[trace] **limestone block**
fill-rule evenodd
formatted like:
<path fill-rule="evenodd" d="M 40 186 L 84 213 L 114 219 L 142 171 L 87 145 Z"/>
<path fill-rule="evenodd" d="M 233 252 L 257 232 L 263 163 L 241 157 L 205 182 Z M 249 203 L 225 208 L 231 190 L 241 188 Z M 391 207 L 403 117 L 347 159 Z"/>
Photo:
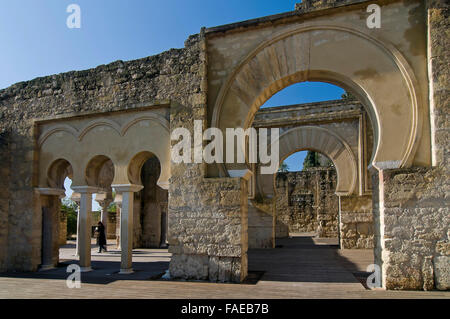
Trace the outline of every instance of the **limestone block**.
<path fill-rule="evenodd" d="M 219 257 L 213 256 L 209 258 L 209 280 L 214 282 L 217 281 L 218 281 L 219 275 Z"/>
<path fill-rule="evenodd" d="M 218 281 L 221 282 L 226 282 L 231 281 L 232 267 L 232 258 L 221 258 L 219 259 L 218 268 L 219 268 L 218 275 Z"/>
<path fill-rule="evenodd" d="M 170 264 L 169 269 L 171 278 L 193 279 L 200 280 L 204 280 L 208 278 L 208 256 L 192 255 L 173 255 Z"/>
<path fill-rule="evenodd" d="M 450 288 L 450 257 L 448 256 L 439 256 L 434 259 L 433 263 L 434 267 L 434 271 L 435 283 L 437 289 L 442 290 L 449 290 Z"/>

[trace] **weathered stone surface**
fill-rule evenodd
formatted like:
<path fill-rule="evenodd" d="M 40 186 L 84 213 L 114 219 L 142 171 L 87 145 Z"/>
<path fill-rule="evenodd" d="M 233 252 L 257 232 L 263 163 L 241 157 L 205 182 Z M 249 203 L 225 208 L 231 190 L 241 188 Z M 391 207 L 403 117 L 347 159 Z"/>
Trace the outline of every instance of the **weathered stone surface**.
<path fill-rule="evenodd" d="M 249 125 L 258 108 L 271 96 L 288 85 L 314 78 L 345 84 L 358 90 L 361 97 L 371 102 L 364 105 L 378 125 L 373 138 L 368 138 L 368 149 L 374 143 L 377 150 L 371 164 L 381 170 L 379 176 L 374 172 L 373 216 L 376 262 L 382 266 L 383 286 L 389 289 L 448 289 L 449 227 L 449 109 L 448 0 L 413 1 L 388 1 L 383 3 L 383 29 L 366 29 L 366 1 L 354 0 L 303 1 L 297 11 L 209 29 L 189 38 L 183 49 L 171 50 L 152 57 L 126 62 L 119 61 L 93 69 L 50 76 L 18 83 L 0 92 L 0 270 L 36 270 L 42 260 L 42 226 L 48 226 L 49 217 L 43 218 L 43 210 L 58 211 L 59 199 L 53 198 L 44 204 L 44 198 L 34 192 L 39 178 L 36 168 L 39 157 L 36 145 L 39 128 L 33 121 L 40 118 L 55 120 L 70 116 L 93 116 L 103 112 L 133 110 L 163 101 L 170 106 L 170 130 L 183 126 L 193 133 L 194 120 L 202 120 L 205 128 L 215 124 L 222 128 Z M 172 163 L 168 203 L 170 251 L 174 254 L 169 268 L 173 278 L 240 282 L 247 276 L 248 216 L 247 180 L 229 178 L 204 178 L 208 176 L 224 176 L 216 165 Z M 342 225 L 344 246 L 369 247 L 371 230 L 368 205 L 350 201 L 342 205 Z M 308 214 L 292 219 L 297 230 L 315 229 L 326 235 L 337 232 L 337 219 L 334 214 L 310 208 L 316 195 L 285 186 L 287 202 L 301 202 Z M 354 145 L 349 143 L 354 155 L 364 157 Z M 56 243 L 57 237 L 54 226 L 48 233 Z M 50 245 L 53 257 L 57 255 L 57 245 Z M 407 167 L 395 170 L 385 170 L 386 167 Z M 359 169 L 369 165 L 362 160 Z M 325 139 L 320 138 L 317 144 L 322 145 Z M 360 185 L 360 194 L 367 190 Z"/>
<path fill-rule="evenodd" d="M 204 72 L 200 35 L 194 35 L 187 40 L 183 49 L 173 49 L 155 56 L 127 62 L 118 61 L 89 70 L 64 73 L 35 79 L 31 81 L 18 83 L 6 89 L 0 91 L 0 112 L 2 116 L 0 123 L 0 132 L 5 140 L 1 145 L 8 145 L 10 152 L 3 153 L 20 160 L 9 162 L 2 173 L 2 182 L 8 183 L 11 197 L 7 200 L 9 209 L 1 212 L 10 212 L 8 216 L 8 232 L 1 231 L 0 240 L 4 240 L 3 236 L 7 236 L 7 244 L 0 246 L 9 248 L 5 257 L 0 251 L 0 265 L 5 265 L 2 269 L 19 270 L 36 270 L 40 262 L 40 223 L 41 213 L 33 189 L 36 185 L 34 168 L 36 158 L 33 119 L 53 119 L 57 117 L 137 108 L 151 104 L 159 100 L 170 100 L 176 102 L 191 114 L 204 107 L 196 96 L 201 93 L 202 79 Z M 8 182 L 7 175 L 14 171 L 14 179 Z M 179 121 L 184 121 L 183 114 L 179 113 Z M 7 192 L 3 192 L 1 196 L 9 196 Z M 185 177 L 189 178 L 189 170 Z"/>
<path fill-rule="evenodd" d="M 200 179 L 196 186 L 202 190 L 189 195 L 197 197 L 190 202 L 196 203 L 195 214 L 191 212 L 191 208 L 181 207 L 176 205 L 179 201 L 172 197 L 169 203 L 169 230 L 169 252 L 174 253 L 170 265 L 171 278 L 199 279 L 214 281 L 242 281 L 246 276 L 246 268 L 241 265 L 246 263 L 246 257 L 248 246 L 247 181 L 239 178 L 218 179 Z M 199 273 L 192 267 L 184 267 L 182 263 L 191 260 L 204 263 L 205 271 Z M 210 205 L 206 206 L 202 204 L 206 199 L 214 197 L 218 200 L 209 201 Z M 177 193 L 177 196 L 185 196 L 185 193 Z M 226 202 L 220 199 L 227 198 Z"/>
<path fill-rule="evenodd" d="M 59 232 L 59 245 L 65 245 L 67 242 L 67 213 L 61 210 L 59 216 L 60 220 L 59 227 L 60 225 Z"/>
<path fill-rule="evenodd" d="M 372 196 L 368 195 L 363 196 L 340 196 L 340 234 L 341 248 L 346 249 L 370 249 L 374 247 L 373 241 L 374 239 L 374 230 L 372 206 Z"/>
<path fill-rule="evenodd" d="M 435 258 L 433 263 L 434 265 L 434 269 L 436 288 L 440 290 L 449 290 L 450 288 L 450 256 L 440 256 Z"/>
<path fill-rule="evenodd" d="M 0 168 L 0 271 L 5 271 L 7 268 L 8 237 L 8 229 L 9 221 L 8 223 L 9 207 L 10 191 L 9 187 L 10 177 L 10 152 L 9 145 L 6 133 L 0 133 L 0 161 L 2 164 Z"/>
<path fill-rule="evenodd" d="M 450 48 L 449 36 L 450 24 L 450 6 L 448 1 L 440 0 L 426 0 L 428 15 L 428 35 L 429 59 L 428 70 L 430 81 L 429 85 L 431 102 L 430 108 L 431 112 L 432 130 L 433 160 L 433 165 L 444 167 L 448 167 L 449 150 L 448 146 L 450 127 L 450 121 L 448 117 L 450 113 L 450 70 L 448 66 L 450 62 L 449 48 Z"/>
<path fill-rule="evenodd" d="M 327 9 L 351 4 L 355 4 L 363 2 L 366 2 L 363 0 L 303 0 L 302 2 L 298 3 L 295 4 L 295 10 L 297 10 L 301 12 L 311 12 L 311 11 Z"/>
<path fill-rule="evenodd" d="M 318 237 L 337 237 L 338 215 L 338 198 L 335 194 L 336 180 L 336 172 L 334 169 L 321 168 L 317 169 L 310 169 L 300 172 L 278 173 L 276 179 L 276 197 L 277 223 L 288 226 L 290 232 L 317 232 Z"/>
<path fill-rule="evenodd" d="M 430 289 L 434 287 L 438 288 L 437 283 L 446 282 L 446 274 L 442 271 L 436 272 L 436 266 L 440 267 L 449 255 L 448 251 L 450 219 L 448 204 L 448 197 L 450 193 L 449 173 L 444 169 L 438 168 L 411 168 L 409 169 L 383 170 L 380 174 L 379 187 L 380 204 L 375 212 L 382 236 L 377 235 L 375 262 L 382 265 L 383 285 L 389 289 Z M 382 251 L 379 247 L 385 247 Z"/>
<path fill-rule="evenodd" d="M 248 216 L 248 248 L 274 248 L 273 227 L 273 223 L 274 221 L 272 213 L 267 212 L 255 206 L 249 201 Z"/>

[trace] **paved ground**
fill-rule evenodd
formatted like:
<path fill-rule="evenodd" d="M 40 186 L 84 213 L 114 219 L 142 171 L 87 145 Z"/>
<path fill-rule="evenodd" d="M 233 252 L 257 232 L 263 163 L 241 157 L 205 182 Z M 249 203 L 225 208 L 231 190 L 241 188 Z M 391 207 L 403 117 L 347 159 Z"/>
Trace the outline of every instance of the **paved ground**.
<path fill-rule="evenodd" d="M 249 251 L 249 267 L 251 283 L 243 284 L 226 284 L 214 283 L 154 280 L 168 268 L 170 254 L 165 249 L 137 249 L 133 251 L 133 266 L 136 272 L 130 275 L 119 275 L 120 254 L 110 242 L 108 253 L 99 254 L 94 244 L 92 251 L 92 264 L 94 271 L 82 274 L 82 285 L 80 289 L 69 289 L 66 285 L 66 266 L 76 262 L 74 243 L 70 243 L 60 249 L 61 266 L 56 269 L 34 273 L 9 273 L 0 275 L 0 298 L 183 298 L 355 298 L 450 298 L 450 292 L 391 291 L 375 290 L 368 290 L 361 284 L 367 275 L 366 267 L 373 262 L 372 250 L 353 250 L 339 251 L 334 240 L 318 240 L 304 234 L 288 239 L 284 239 L 277 242 L 280 247 L 272 250 L 257 249 Z"/>

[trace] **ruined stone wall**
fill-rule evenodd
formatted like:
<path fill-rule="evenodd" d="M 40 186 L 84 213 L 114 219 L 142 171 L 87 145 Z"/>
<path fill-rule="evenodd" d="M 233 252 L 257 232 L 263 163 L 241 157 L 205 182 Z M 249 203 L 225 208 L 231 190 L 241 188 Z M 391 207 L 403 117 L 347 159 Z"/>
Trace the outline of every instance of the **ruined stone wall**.
<path fill-rule="evenodd" d="M 448 194 L 450 194 L 450 175 L 439 168 L 410 168 L 404 169 L 383 170 L 379 174 L 378 190 L 380 200 L 377 213 L 379 217 L 378 224 L 380 228 L 380 232 L 377 237 L 375 260 L 377 264 L 382 265 L 383 285 L 388 289 L 423 289 L 428 290 L 436 287 L 440 289 L 450 289 L 450 245 L 449 241 L 450 229 L 450 215 L 448 201 Z"/>
<path fill-rule="evenodd" d="M 337 237 L 338 217 L 338 197 L 334 194 L 336 185 L 336 170 L 328 168 L 313 168 L 299 172 L 278 173 L 276 179 L 276 192 L 277 222 L 288 226 L 290 232 L 317 232 L 318 237 Z"/>
<path fill-rule="evenodd" d="M 248 204 L 247 181 L 241 178 L 210 178 L 186 185 L 192 190 L 170 192 L 170 196 L 176 196 L 176 200 L 169 200 L 169 252 L 173 253 L 170 265 L 170 275 L 175 278 L 195 279 L 225 282 L 229 281 L 236 282 L 242 281 L 247 275 L 248 223 Z M 188 207 L 188 203 L 197 203 L 197 207 Z"/>
<path fill-rule="evenodd" d="M 448 119 L 450 94 L 449 69 L 450 58 L 448 53 L 449 39 L 445 34 L 449 31 L 449 20 L 450 5 L 445 0 L 427 0 L 426 4 L 428 23 L 428 65 L 432 153 L 433 157 L 433 167 L 429 167 L 383 170 L 373 175 L 374 198 L 373 205 L 375 221 L 375 262 L 382 267 L 382 285 L 388 289 L 419 289 L 429 290 L 435 288 L 442 290 L 450 290 L 450 255 L 449 232 L 450 226 L 448 196 L 450 188 L 449 150 L 448 146 L 450 127 Z"/>
<path fill-rule="evenodd" d="M 9 188 L 10 172 L 10 150 L 7 136 L 5 132 L 0 132 L 0 202 L 0 271 L 5 271 L 7 266 L 6 259 L 7 255 L 8 233 L 8 222 L 9 208 L 10 192 Z"/>
<path fill-rule="evenodd" d="M 363 2 L 366 0 L 303 0 L 300 2 L 295 4 L 295 9 L 299 11 L 305 12 L 317 10 L 322 9 L 326 9 L 352 4 Z"/>
<path fill-rule="evenodd" d="M 107 239 L 115 239 L 116 237 L 116 212 L 108 212 L 108 216 L 107 235 Z"/>
<path fill-rule="evenodd" d="M 340 196 L 340 210 L 339 214 L 340 220 L 340 245 L 341 249 L 372 249 L 374 246 L 373 242 L 374 240 L 374 224 L 373 220 L 372 199 L 372 195 L 367 195 L 363 196 Z"/>
<path fill-rule="evenodd" d="M 12 175 L 9 184 L 10 193 L 9 210 L 8 251 L 6 261 L 4 256 L 0 263 L 6 263 L 8 269 L 21 270 L 36 270 L 40 262 L 40 240 L 39 219 L 42 214 L 36 204 L 36 195 L 33 190 L 37 183 L 35 165 L 38 157 L 35 151 L 33 119 L 43 118 L 50 119 L 63 115 L 78 115 L 93 112 L 102 112 L 140 107 L 159 100 L 170 100 L 183 106 L 192 113 L 203 103 L 199 100 L 203 70 L 201 55 L 200 36 L 196 35 L 189 38 L 184 49 L 173 49 L 155 56 L 127 62 L 119 61 L 93 69 L 75 72 L 71 72 L 35 79 L 31 81 L 18 83 L 6 89 L 0 91 L 0 132 L 6 132 L 11 151 L 9 156 L 20 160 L 12 161 L 10 166 L 1 174 Z M 2 205 L 2 215 L 6 214 L 4 209 Z M 178 172 L 182 177 L 184 172 Z"/>
<path fill-rule="evenodd" d="M 273 231 L 273 223 L 274 221 L 273 214 L 267 212 L 272 210 L 270 209 L 262 210 L 250 201 L 249 200 L 248 213 L 248 248 L 274 248 Z"/>
<path fill-rule="evenodd" d="M 450 27 L 450 4 L 444 0 L 427 0 L 428 20 L 428 66 L 430 97 L 430 104 L 432 140 L 433 166 L 438 166 L 449 170 L 449 160 L 450 122 L 447 115 L 450 114 L 450 57 L 449 50 L 450 42 L 448 34 Z"/>
<path fill-rule="evenodd" d="M 426 0 L 428 23 L 428 69 L 429 79 L 433 164 L 433 168 L 414 168 L 390 170 L 383 170 L 373 177 L 374 194 L 375 238 L 375 262 L 382 266 L 383 286 L 388 289 L 423 289 L 427 290 L 435 288 L 443 290 L 450 289 L 450 255 L 449 232 L 450 226 L 448 196 L 450 192 L 449 152 L 450 128 L 448 118 L 450 102 L 449 64 L 450 60 L 448 52 L 449 38 L 445 35 L 449 29 L 449 20 L 450 5 L 444 0 Z"/>
<path fill-rule="evenodd" d="M 59 240 L 59 245 L 61 246 L 66 244 L 67 242 L 67 214 L 65 211 L 61 210 L 59 214 L 59 234 L 58 232 Z"/>

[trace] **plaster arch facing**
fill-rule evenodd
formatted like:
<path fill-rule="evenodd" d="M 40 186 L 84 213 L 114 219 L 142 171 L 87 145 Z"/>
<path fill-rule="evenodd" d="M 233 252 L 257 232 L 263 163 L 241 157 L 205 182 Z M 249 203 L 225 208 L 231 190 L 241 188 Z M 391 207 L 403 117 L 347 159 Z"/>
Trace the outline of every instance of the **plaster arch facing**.
<path fill-rule="evenodd" d="M 93 120 L 88 118 L 80 120 L 68 118 L 64 123 L 49 123 L 43 124 L 43 130 L 38 140 L 39 154 L 39 187 L 47 187 L 55 183 L 48 179 L 48 173 L 55 160 L 64 159 L 70 163 L 73 170 L 73 186 L 99 186 L 98 174 L 108 158 L 114 164 L 114 178 L 111 184 L 122 185 L 132 183 L 129 176 L 128 169 L 137 154 L 151 153 L 158 158 L 161 164 L 161 173 L 157 184 L 164 189 L 168 189 L 170 174 L 170 138 L 168 121 L 161 115 L 149 113 L 140 114 L 117 115 L 118 119 L 98 117 Z"/>

